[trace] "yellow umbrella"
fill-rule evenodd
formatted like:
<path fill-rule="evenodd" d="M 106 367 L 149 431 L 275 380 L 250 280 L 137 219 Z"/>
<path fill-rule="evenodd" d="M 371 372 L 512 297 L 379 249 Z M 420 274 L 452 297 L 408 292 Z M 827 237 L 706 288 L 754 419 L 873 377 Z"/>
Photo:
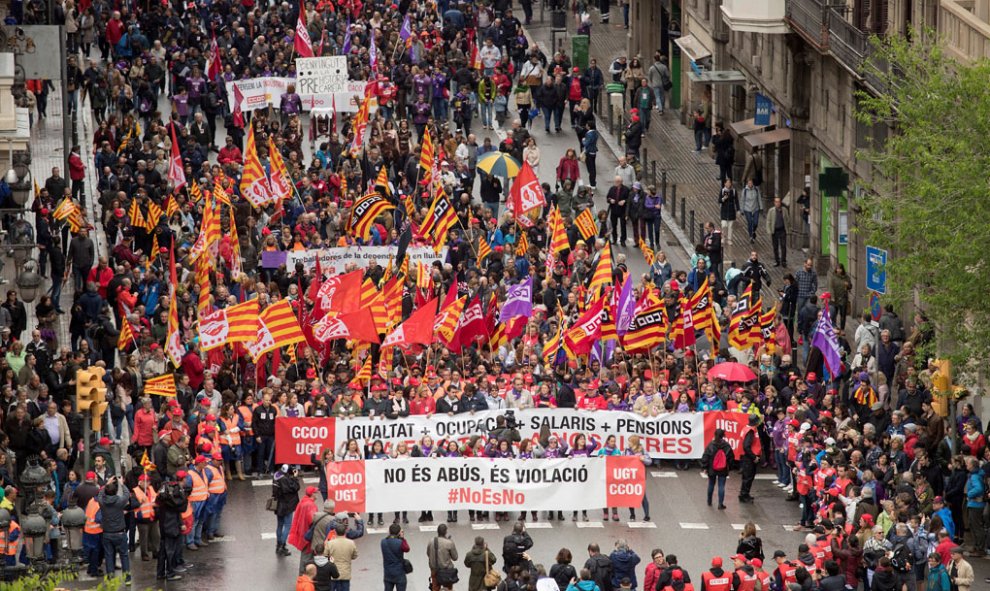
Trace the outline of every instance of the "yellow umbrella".
<path fill-rule="evenodd" d="M 477 169 L 478 169 L 488 174 L 505 178 L 515 178 L 519 173 L 521 166 L 519 162 L 507 153 L 501 152 L 491 152 L 483 156 L 477 163 Z"/>

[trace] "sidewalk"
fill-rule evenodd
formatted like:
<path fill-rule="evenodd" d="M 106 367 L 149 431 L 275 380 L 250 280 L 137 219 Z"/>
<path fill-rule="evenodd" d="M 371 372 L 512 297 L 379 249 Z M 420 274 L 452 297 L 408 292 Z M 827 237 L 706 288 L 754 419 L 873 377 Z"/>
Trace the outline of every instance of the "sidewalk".
<path fill-rule="evenodd" d="M 643 146 L 647 159 L 643 166 L 644 182 L 652 180 L 658 188 L 663 186 L 662 175 L 666 171 L 667 191 L 667 208 L 663 214 L 665 240 L 669 245 L 671 233 L 690 256 L 694 251 L 694 245 L 701 241 L 701 226 L 708 221 L 719 223 L 719 208 L 717 198 L 719 192 L 718 169 L 709 151 L 694 153 L 694 131 L 679 123 L 677 112 L 668 109 L 663 116 L 653 113 L 650 129 L 643 137 Z M 620 9 L 614 9 L 609 24 L 601 24 L 594 15 L 589 56 L 596 59 L 609 82 L 608 68 L 614 59 L 626 54 L 627 42 L 626 31 L 622 26 L 622 15 Z M 764 230 L 762 215 L 756 243 L 752 246 L 746 238 L 745 222 L 741 214 L 734 228 L 735 239 L 732 247 L 725 246 L 725 269 L 732 260 L 741 266 L 748 258 L 754 248 L 770 272 L 774 288 L 781 285 L 785 269 L 773 267 L 772 243 Z M 603 98 L 598 127 L 610 148 L 620 154 L 625 152 L 619 145 L 622 123 L 613 122 L 614 133 L 610 132 L 605 106 L 608 101 Z M 528 28 L 529 36 L 552 58 L 550 21 L 548 13 L 544 22 L 535 21 Z M 788 257 L 791 268 L 799 269 L 804 256 L 799 250 L 789 249 Z M 574 33 L 573 17 L 569 14 L 567 22 L 568 26 L 564 49 L 570 55 L 568 36 Z M 652 63 L 652 56 L 643 56 L 644 63 Z M 693 210 L 694 225 L 690 225 Z"/>

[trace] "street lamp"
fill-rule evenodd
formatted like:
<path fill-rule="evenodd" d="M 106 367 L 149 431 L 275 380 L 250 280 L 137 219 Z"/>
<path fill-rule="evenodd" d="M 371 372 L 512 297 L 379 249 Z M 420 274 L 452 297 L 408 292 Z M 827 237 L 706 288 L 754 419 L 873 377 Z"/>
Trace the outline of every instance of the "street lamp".
<path fill-rule="evenodd" d="M 26 303 L 32 303 L 38 295 L 38 291 L 41 287 L 44 281 L 43 277 L 37 273 L 36 269 L 37 263 L 32 260 L 26 262 L 24 266 L 24 270 L 17 276 L 15 281 L 18 288 L 21 299 Z"/>
<path fill-rule="evenodd" d="M 31 163 L 31 156 L 29 152 L 17 152 L 12 155 L 12 168 L 8 170 L 5 176 L 5 180 L 11 189 L 11 198 L 18 207 L 24 207 L 32 192 L 33 185 L 29 167 Z"/>

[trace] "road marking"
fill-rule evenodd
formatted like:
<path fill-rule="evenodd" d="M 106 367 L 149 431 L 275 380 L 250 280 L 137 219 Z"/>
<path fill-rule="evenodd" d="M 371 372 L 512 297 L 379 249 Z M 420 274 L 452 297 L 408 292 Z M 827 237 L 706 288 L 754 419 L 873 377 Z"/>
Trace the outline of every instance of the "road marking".
<path fill-rule="evenodd" d="M 271 540 L 276 539 L 276 533 L 274 532 L 264 532 L 260 534 L 260 536 L 262 540 Z"/>
<path fill-rule="evenodd" d="M 784 524 L 786 525 L 782 525 L 783 529 L 784 529 L 791 532 L 798 531 L 795 529 L 799 526 L 794 525 L 790 525 Z"/>
<path fill-rule="evenodd" d="M 777 475 L 773 474 L 759 474 L 755 475 L 755 480 L 763 480 L 772 481 L 777 479 Z"/>
<path fill-rule="evenodd" d="M 495 523 L 475 523 L 471 525 L 473 530 L 499 530 L 500 526 Z"/>
<path fill-rule="evenodd" d="M 704 523 L 684 522 L 680 522 L 679 524 L 682 529 L 709 530 L 708 524 Z"/>
<path fill-rule="evenodd" d="M 214 538 L 210 540 L 210 544 L 216 543 L 220 543 L 235 542 L 236 540 L 235 536 L 230 535 L 226 535 L 222 538 Z M 274 538 L 274 534 L 272 534 L 272 538 Z"/>
<path fill-rule="evenodd" d="M 698 475 L 700 476 L 707 479 L 708 477 L 708 475 L 704 472 L 702 472 Z M 730 476 L 726 476 L 726 480 L 730 479 L 732 477 Z"/>
<path fill-rule="evenodd" d="M 591 521 L 587 522 L 581 521 L 576 523 L 578 528 L 603 528 L 604 526 L 601 521 Z"/>
<path fill-rule="evenodd" d="M 552 529 L 553 525 L 547 522 L 526 522 L 526 530 L 533 529 Z"/>
<path fill-rule="evenodd" d="M 652 472 L 652 477 L 657 478 L 677 478 L 679 477 L 678 473 L 669 471 L 659 471 L 655 472 Z"/>
<path fill-rule="evenodd" d="M 366 528 L 366 532 L 373 535 L 380 534 L 385 534 L 389 531 L 388 530 L 387 528 Z"/>
<path fill-rule="evenodd" d="M 733 529 L 738 531 L 742 531 L 744 529 L 745 525 L 746 524 L 740 524 L 734 523 L 732 524 L 731 524 Z M 757 524 L 756 523 L 755 527 L 757 531 L 761 531 L 761 527 Z"/>
<path fill-rule="evenodd" d="M 650 522 L 640 521 L 631 521 L 627 523 L 629 528 L 634 529 L 653 529 L 657 527 L 656 523 L 651 521 Z"/>
<path fill-rule="evenodd" d="M 435 525 L 420 525 L 419 528 L 421 532 L 436 532 L 439 526 Z"/>

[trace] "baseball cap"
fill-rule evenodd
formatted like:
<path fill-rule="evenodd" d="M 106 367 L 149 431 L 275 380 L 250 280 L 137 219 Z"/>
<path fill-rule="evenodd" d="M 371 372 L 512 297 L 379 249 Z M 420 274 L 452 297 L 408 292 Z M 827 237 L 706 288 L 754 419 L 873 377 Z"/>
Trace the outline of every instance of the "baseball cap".
<path fill-rule="evenodd" d="M 755 568 L 760 568 L 764 565 L 762 560 L 758 558 L 755 558 L 750 561 L 750 564 Z"/>
<path fill-rule="evenodd" d="M 88 471 L 85 476 L 85 480 L 88 481 L 95 481 L 97 477 L 95 471 Z"/>
<path fill-rule="evenodd" d="M 722 559 L 720 556 L 716 556 L 712 558 L 711 563 L 713 567 L 721 567 L 723 563 Z"/>
<path fill-rule="evenodd" d="M 185 478 L 187 475 L 186 471 L 182 470 L 180 470 L 176 472 L 176 478 L 180 480 Z"/>
<path fill-rule="evenodd" d="M 203 463 L 207 462 L 207 458 L 202 455 L 200 455 L 195 458 L 194 463 L 196 464 Z"/>
<path fill-rule="evenodd" d="M 318 490 L 316 487 L 312 486 L 308 486 L 305 490 L 306 497 L 307 496 L 313 496 Z"/>
<path fill-rule="evenodd" d="M 747 559 L 744 555 L 740 554 L 736 554 L 732 556 L 729 559 L 734 561 L 737 560 L 741 561 L 745 563 Z"/>
<path fill-rule="evenodd" d="M 676 569 L 671 572 L 671 576 L 672 580 L 683 580 L 683 572 L 680 568 Z"/>
<path fill-rule="evenodd" d="M 786 557 L 786 553 L 782 550 L 776 550 L 773 555 L 773 559 L 779 558 Z"/>

